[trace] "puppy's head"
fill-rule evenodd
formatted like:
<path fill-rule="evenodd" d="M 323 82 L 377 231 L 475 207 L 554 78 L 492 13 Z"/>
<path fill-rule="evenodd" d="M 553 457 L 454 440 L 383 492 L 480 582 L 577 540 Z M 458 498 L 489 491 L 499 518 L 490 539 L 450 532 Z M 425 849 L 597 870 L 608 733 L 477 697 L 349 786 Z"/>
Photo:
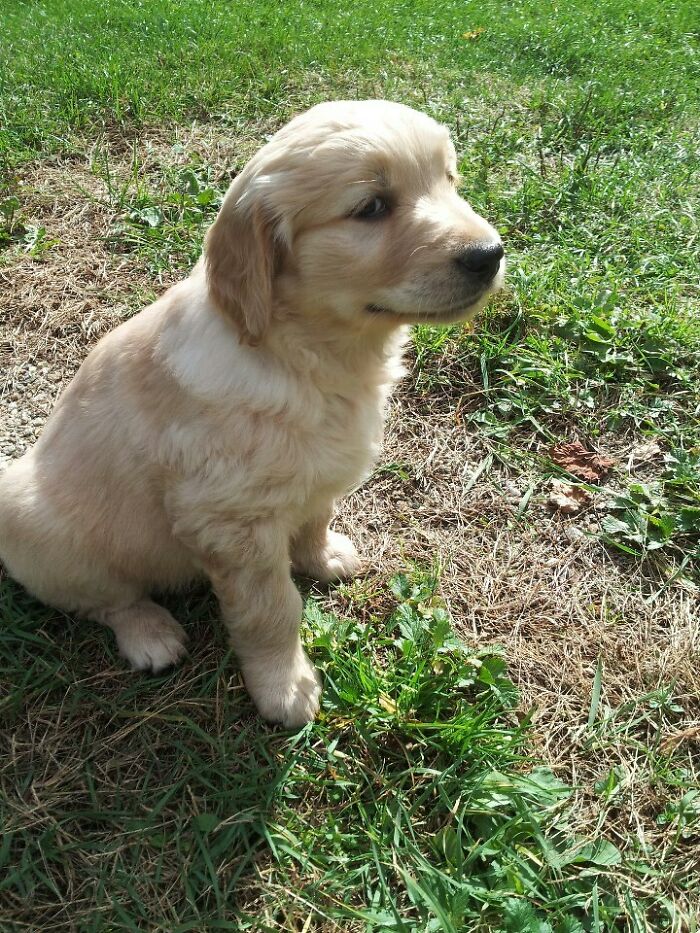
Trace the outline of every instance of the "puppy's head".
<path fill-rule="evenodd" d="M 259 338 L 269 322 L 275 301 L 311 316 L 329 315 L 353 328 L 420 323 L 450 323 L 473 316 L 503 281 L 504 252 L 497 232 L 457 194 L 456 153 L 446 129 L 427 116 L 402 105 L 383 101 L 322 103 L 291 121 L 253 158 L 229 189 L 220 213 L 207 237 L 205 257 L 210 291 L 219 309 L 235 318 L 250 338 Z"/>

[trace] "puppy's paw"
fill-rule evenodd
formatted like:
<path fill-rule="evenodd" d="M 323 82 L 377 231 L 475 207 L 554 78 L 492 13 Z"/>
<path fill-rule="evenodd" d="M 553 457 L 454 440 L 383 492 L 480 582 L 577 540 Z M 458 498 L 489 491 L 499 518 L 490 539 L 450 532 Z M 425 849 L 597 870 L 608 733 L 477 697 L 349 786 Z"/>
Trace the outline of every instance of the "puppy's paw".
<path fill-rule="evenodd" d="M 295 569 L 304 574 L 323 583 L 327 583 L 340 580 L 348 579 L 356 575 L 361 570 L 361 561 L 353 542 L 346 536 L 328 529 L 326 541 L 322 549 L 317 554 L 309 555 L 295 563 Z"/>
<path fill-rule="evenodd" d="M 357 551 L 351 540 L 345 535 L 329 530 L 327 543 L 324 554 L 324 566 L 325 576 L 321 578 L 323 582 L 339 579 L 347 579 L 356 575 L 361 570 L 361 561 Z"/>
<path fill-rule="evenodd" d="M 287 728 L 299 727 L 315 719 L 320 707 L 321 684 L 319 674 L 304 652 L 301 650 L 291 666 L 286 669 L 277 664 L 267 669 L 259 663 L 255 665 L 245 665 L 244 677 L 248 690 L 261 716 L 268 721 L 280 723 Z"/>
<path fill-rule="evenodd" d="M 164 610 L 158 613 L 151 612 L 144 616 L 140 614 L 127 624 L 123 624 L 116 630 L 117 642 L 120 653 L 130 664 L 133 670 L 158 673 L 179 663 L 187 653 L 185 646 L 186 634 L 184 630 L 169 613 Z"/>

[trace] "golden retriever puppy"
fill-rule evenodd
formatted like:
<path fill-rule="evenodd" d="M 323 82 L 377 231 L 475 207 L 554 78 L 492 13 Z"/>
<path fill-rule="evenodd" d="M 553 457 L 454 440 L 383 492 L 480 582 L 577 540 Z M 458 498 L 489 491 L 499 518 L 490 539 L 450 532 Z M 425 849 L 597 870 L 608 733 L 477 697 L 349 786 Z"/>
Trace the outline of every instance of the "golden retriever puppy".
<path fill-rule="evenodd" d="M 319 708 L 320 683 L 299 639 L 302 601 L 292 579 L 292 570 L 322 581 L 350 577 L 360 566 L 351 540 L 329 529 L 335 501 L 367 475 L 379 448 L 386 399 L 401 371 L 401 349 L 410 323 L 454 323 L 474 314 L 501 283 L 505 259 L 498 233 L 457 195 L 456 154 L 446 129 L 425 115 L 393 102 L 362 101 L 322 103 L 291 121 L 258 152 L 232 184 L 206 239 L 204 254 L 188 279 L 98 342 L 58 402 L 36 446 L 0 476 L 0 556 L 10 574 L 43 602 L 90 618 L 114 630 L 120 653 L 137 669 L 161 670 L 183 658 L 185 633 L 176 620 L 150 596 L 205 575 L 212 583 L 249 691 L 263 717 L 293 727 L 312 719 Z"/>

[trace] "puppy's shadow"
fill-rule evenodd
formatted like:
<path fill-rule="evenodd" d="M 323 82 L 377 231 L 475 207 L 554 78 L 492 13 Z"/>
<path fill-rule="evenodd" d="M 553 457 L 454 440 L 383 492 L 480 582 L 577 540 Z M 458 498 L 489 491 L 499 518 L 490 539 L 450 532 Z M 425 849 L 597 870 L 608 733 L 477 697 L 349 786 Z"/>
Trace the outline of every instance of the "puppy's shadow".
<path fill-rule="evenodd" d="M 74 843 L 51 865 L 56 910 L 79 871 L 84 891 L 91 891 L 89 908 L 109 913 L 116 902 L 129 914 L 134 878 L 150 877 L 153 896 L 177 892 L 179 922 L 197 920 L 224 905 L 226 918 L 239 918 L 240 892 L 255 886 L 259 862 L 270 857 L 270 830 L 281 794 L 287 793 L 296 746 L 306 738 L 266 725 L 257 715 L 241 681 L 235 659 L 228 650 L 215 599 L 204 586 L 162 600 L 188 631 L 190 656 L 179 668 L 157 675 L 130 672 L 118 656 L 111 633 L 96 624 L 74 620 L 37 602 L 7 578 L 0 580 L 1 742 L 3 760 L 12 761 L 0 784 L 1 803 L 19 818 L 23 863 L 45 865 L 46 833 L 59 823 L 68 838 L 85 841 L 90 858 Z M 217 877 L 217 891 L 212 889 L 210 865 Z"/>

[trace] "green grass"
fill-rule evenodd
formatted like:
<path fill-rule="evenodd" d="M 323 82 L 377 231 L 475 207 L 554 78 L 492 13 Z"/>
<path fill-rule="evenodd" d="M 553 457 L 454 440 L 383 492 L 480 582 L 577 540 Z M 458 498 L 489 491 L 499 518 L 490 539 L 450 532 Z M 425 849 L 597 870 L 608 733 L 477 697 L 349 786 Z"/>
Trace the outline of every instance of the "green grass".
<path fill-rule="evenodd" d="M 625 874 L 643 872 L 632 852 L 624 854 L 605 838 L 579 836 L 570 816 L 571 789 L 526 756 L 527 721 L 517 709 L 517 695 L 498 653 L 469 651 L 452 633 L 448 617 L 435 595 L 436 577 L 415 574 L 392 581 L 396 607 L 367 626 L 328 615 L 311 598 L 306 607 L 310 652 L 325 674 L 324 708 L 318 723 L 290 736 L 261 728 L 240 688 L 232 690 L 227 654 L 203 646 L 204 625 L 214 610 L 204 597 L 192 597 L 190 610 L 197 662 L 169 677 L 95 674 L 92 629 L 79 628 L 63 659 L 55 647 L 64 621 L 45 613 L 37 620 L 35 605 L 10 584 L 3 589 L 0 666 L 13 685 L 1 706 L 5 731 L 21 727 L 28 708 L 36 710 L 34 740 L 12 743 L 3 770 L 0 902 L 6 929 L 26 922 L 31 929 L 75 925 L 82 929 L 286 929 L 318 929 L 333 921 L 339 929 L 415 931 L 438 930 L 574 931 L 612 928 L 625 911 Z M 627 894 L 629 904 L 657 919 L 667 916 L 663 904 L 641 906 Z"/>
<path fill-rule="evenodd" d="M 3 147 L 10 152 L 60 147 L 73 130 L 104 121 L 120 125 L 197 117 L 240 120 L 287 107 L 306 85 L 304 94 L 322 98 L 341 77 L 360 88 L 406 94 L 406 69 L 430 107 L 446 88 L 453 99 L 468 104 L 485 96 L 501 104 L 491 115 L 509 110 L 504 88 L 531 87 L 537 92 L 533 116 L 547 119 L 553 89 L 559 89 L 567 101 L 565 118 L 543 134 L 543 144 L 578 145 L 602 138 L 608 146 L 661 142 L 672 119 L 683 126 L 698 85 L 697 41 L 700 15 L 692 0 L 628 4 L 610 0 L 591 5 L 583 0 L 560 6 L 523 2 L 445 2 L 438 11 L 428 1 L 379 3 L 360 0 L 351 8 L 337 0 L 280 5 L 272 0 L 243 4 L 195 0 L 174 4 L 158 0 L 145 4 L 114 0 L 97 7 L 73 0 L 21 5 L 4 0 L 1 82 Z M 329 78 L 309 92 L 308 79 L 311 73 Z M 464 125 L 470 123 L 470 106 L 459 107 Z M 489 146 L 494 163 L 499 160 L 498 146 Z M 475 39 L 463 35 L 483 29 Z"/>
<path fill-rule="evenodd" d="M 535 2 L 258 2 L 236 5 L 215 0 L 16 3 L 0 0 L 0 262 L 9 266 L 19 251 L 41 262 L 54 246 L 44 227 L 31 224 L 22 180 L 47 158 L 89 156 L 108 193 L 113 250 L 136 252 L 156 277 L 190 267 L 229 180 L 194 153 L 154 174 L 141 172 L 140 135 L 197 120 L 258 144 L 272 125 L 319 99 L 347 96 L 388 96 L 428 110 L 453 128 L 466 196 L 499 227 L 509 252 L 509 286 L 474 332 L 420 328 L 415 335 L 415 394 L 459 411 L 497 484 L 507 472 L 527 479 L 517 519 L 533 524 L 555 468 L 547 456 L 551 444 L 576 437 L 617 457 L 620 465 L 597 497 L 595 533 L 625 561 L 642 561 L 649 597 L 680 583 L 692 594 L 700 576 L 700 230 L 699 48 L 700 7 L 690 0 Z M 392 607 L 359 619 L 330 617 L 312 598 L 306 607 L 310 650 L 327 680 L 320 722 L 293 736 L 267 729 L 255 719 L 223 643 L 206 593 L 172 602 L 191 634 L 193 662 L 171 676 L 152 678 L 122 674 L 108 636 L 41 608 L 7 580 L 0 582 L 0 714 L 3 718 L 0 813 L 0 924 L 4 929 L 167 930 L 556 931 L 693 930 L 700 814 L 693 761 L 663 743 L 685 708 L 672 683 L 611 707 L 600 702 L 606 671 L 599 665 L 583 738 L 584 752 L 609 757 L 609 767 L 588 795 L 596 817 L 580 833 L 576 793 L 530 756 L 531 728 L 499 654 L 468 651 L 452 634 L 429 574 L 394 580 Z M 664 844 L 646 841 L 629 797 L 632 768 L 643 774 L 659 805 L 642 818 L 658 827 Z M 625 468 L 627 450 L 654 440 L 659 456 L 630 475 Z M 107 154 L 114 139 L 131 152 L 116 171 Z"/>

